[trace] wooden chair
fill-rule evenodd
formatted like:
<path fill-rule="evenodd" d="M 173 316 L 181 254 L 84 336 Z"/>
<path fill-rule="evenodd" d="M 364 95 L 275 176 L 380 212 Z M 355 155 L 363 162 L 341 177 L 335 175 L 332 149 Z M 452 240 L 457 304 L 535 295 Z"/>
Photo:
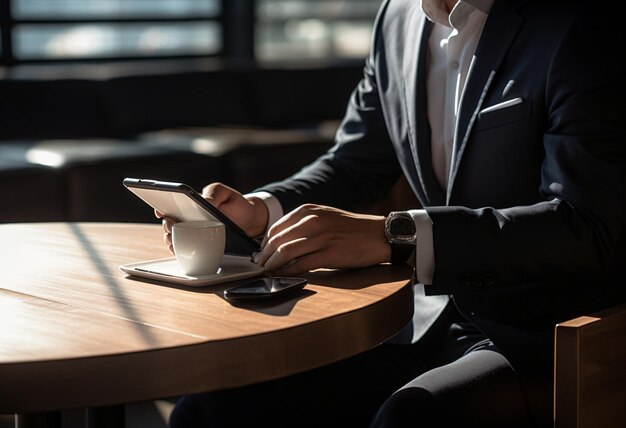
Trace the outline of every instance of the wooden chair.
<path fill-rule="evenodd" d="M 583 316 L 556 325 L 555 330 L 554 413 L 554 423 L 556 428 L 615 427 L 626 428 L 626 304 L 587 316 Z"/>

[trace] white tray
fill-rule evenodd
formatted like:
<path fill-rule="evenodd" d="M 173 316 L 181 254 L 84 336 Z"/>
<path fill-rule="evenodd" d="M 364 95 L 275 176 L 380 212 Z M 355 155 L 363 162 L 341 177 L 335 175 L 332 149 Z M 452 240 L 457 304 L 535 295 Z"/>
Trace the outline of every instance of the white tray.
<path fill-rule="evenodd" d="M 216 284 L 263 275 L 265 270 L 255 264 L 247 257 L 229 255 L 225 255 L 220 268 L 217 273 L 195 277 L 185 275 L 181 271 L 175 257 L 125 264 L 120 266 L 120 269 L 129 275 L 190 286 L 204 286 Z"/>

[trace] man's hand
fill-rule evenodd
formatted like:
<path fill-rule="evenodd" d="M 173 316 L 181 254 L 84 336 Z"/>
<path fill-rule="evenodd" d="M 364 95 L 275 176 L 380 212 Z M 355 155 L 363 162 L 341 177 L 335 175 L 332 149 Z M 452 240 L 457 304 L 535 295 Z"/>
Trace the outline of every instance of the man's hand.
<path fill-rule="evenodd" d="M 391 251 L 384 233 L 385 217 L 353 213 L 330 207 L 308 204 L 300 207 L 284 216 L 270 228 L 262 249 L 254 258 L 255 262 L 274 274 L 285 276 L 296 275 L 306 271 L 318 268 L 353 268 L 370 266 L 390 261 Z"/>
<path fill-rule="evenodd" d="M 266 231 L 269 216 L 267 208 L 264 202 L 257 198 L 246 198 L 239 192 L 221 183 L 213 183 L 203 188 L 202 195 L 205 198 L 248 233 L 254 237 L 262 235 Z"/>
<path fill-rule="evenodd" d="M 264 233 L 265 229 L 267 228 L 268 214 L 266 206 L 260 199 L 254 198 L 247 199 L 239 192 L 221 183 L 213 183 L 203 187 L 202 196 L 205 198 L 248 233 L 252 236 L 258 236 Z M 166 217 L 160 212 L 155 210 L 155 215 L 162 220 L 164 232 L 164 240 L 170 252 L 174 253 L 172 242 L 172 226 L 179 220 L 170 217 Z"/>

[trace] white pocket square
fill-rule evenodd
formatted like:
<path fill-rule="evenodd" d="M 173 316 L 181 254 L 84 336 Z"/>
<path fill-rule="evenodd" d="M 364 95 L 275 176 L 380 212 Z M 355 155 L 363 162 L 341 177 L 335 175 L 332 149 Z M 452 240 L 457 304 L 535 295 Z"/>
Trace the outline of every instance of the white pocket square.
<path fill-rule="evenodd" d="M 518 97 L 513 99 L 502 102 L 491 106 L 484 109 L 479 112 L 479 116 L 483 114 L 510 107 L 519 104 L 523 102 L 523 99 L 520 97 Z"/>

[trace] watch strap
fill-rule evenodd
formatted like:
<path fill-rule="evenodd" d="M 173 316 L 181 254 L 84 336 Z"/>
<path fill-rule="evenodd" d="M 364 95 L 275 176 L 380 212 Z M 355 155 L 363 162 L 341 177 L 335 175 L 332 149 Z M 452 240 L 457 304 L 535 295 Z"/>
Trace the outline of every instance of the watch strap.
<path fill-rule="evenodd" d="M 407 263 L 414 252 L 415 248 L 415 244 L 395 243 L 390 243 L 391 251 L 391 264 L 403 264 Z"/>

